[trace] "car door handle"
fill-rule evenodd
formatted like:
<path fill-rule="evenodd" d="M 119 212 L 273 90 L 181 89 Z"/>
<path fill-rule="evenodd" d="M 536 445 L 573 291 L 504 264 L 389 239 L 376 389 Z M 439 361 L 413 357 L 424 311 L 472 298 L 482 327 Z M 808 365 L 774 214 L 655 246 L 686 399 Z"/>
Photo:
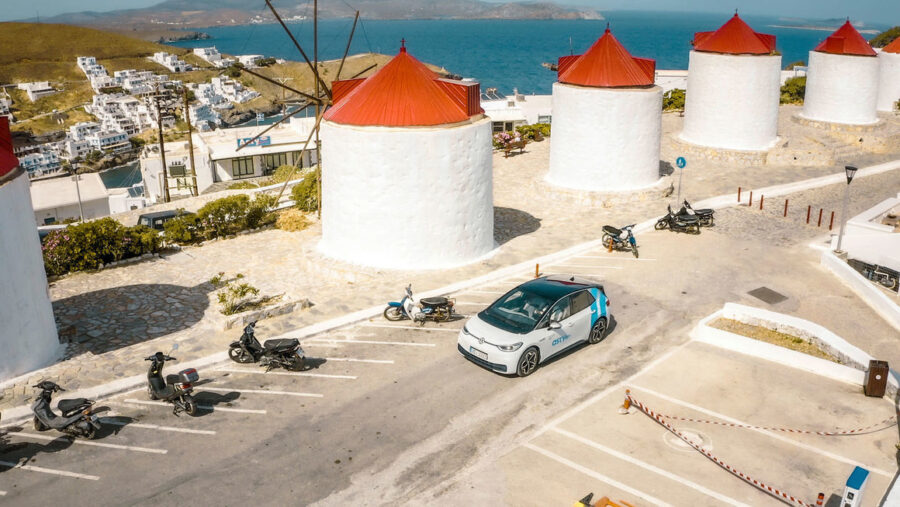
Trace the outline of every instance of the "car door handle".
<path fill-rule="evenodd" d="M 575 324 L 572 322 L 570 322 L 565 324 L 565 327 L 571 327 Z"/>

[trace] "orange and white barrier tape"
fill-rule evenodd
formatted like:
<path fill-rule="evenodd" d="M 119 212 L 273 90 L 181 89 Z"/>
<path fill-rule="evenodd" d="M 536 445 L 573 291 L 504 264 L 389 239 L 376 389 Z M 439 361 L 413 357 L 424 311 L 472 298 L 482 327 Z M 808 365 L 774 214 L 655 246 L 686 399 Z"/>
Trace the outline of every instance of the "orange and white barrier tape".
<path fill-rule="evenodd" d="M 653 411 L 631 396 L 630 391 L 626 391 L 626 400 L 632 405 L 677 436 L 683 441 L 715 463 L 737 477 L 766 493 L 782 501 L 803 507 L 814 507 L 794 496 L 759 481 L 737 470 L 731 466 L 725 463 L 702 447 L 694 442 L 664 420 L 664 416 Z"/>

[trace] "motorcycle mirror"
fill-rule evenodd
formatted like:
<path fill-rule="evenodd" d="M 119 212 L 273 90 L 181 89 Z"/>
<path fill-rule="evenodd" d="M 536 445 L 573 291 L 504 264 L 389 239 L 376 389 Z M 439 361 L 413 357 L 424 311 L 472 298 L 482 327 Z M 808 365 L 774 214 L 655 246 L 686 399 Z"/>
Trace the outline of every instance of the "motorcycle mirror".
<path fill-rule="evenodd" d="M 170 355 L 172 351 L 173 352 L 179 349 L 179 345 L 178 343 L 174 343 L 171 348 L 170 353 L 166 355 Z"/>

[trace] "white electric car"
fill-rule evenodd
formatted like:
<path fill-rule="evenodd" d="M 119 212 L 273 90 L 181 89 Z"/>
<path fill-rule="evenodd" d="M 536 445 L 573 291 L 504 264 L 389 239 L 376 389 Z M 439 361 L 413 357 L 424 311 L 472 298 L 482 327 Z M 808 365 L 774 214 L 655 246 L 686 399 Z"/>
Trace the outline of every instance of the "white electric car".
<path fill-rule="evenodd" d="M 609 300 L 602 285 L 588 279 L 567 275 L 556 275 L 542 277 L 523 283 L 502 296 L 467 322 L 458 336 L 458 351 L 471 361 L 499 373 L 526 376 L 532 373 L 539 365 L 559 353 L 581 342 L 598 343 L 605 337 L 610 317 Z"/>

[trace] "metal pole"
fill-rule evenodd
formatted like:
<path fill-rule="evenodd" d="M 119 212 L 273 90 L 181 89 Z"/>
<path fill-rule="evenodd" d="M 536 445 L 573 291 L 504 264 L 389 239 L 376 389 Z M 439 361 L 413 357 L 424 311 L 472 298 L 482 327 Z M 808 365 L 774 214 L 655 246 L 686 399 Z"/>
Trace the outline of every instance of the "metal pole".
<path fill-rule="evenodd" d="M 316 148 L 315 148 L 317 167 L 317 218 L 321 218 L 322 200 L 322 173 L 321 169 L 322 165 L 321 160 L 321 145 L 319 135 L 318 121 L 315 127 L 315 138 Z M 320 79 L 318 69 L 318 9 L 317 11 L 318 0 L 314 0 L 314 52 L 315 94 L 316 98 L 320 98 Z M 320 103 L 316 102 L 316 118 L 320 119 Z"/>
<path fill-rule="evenodd" d="M 683 172 L 683 168 L 681 168 L 679 172 L 679 182 L 678 189 L 676 206 L 682 202 L 680 198 L 681 194 L 682 180 Z"/>
<path fill-rule="evenodd" d="M 162 173 L 164 192 L 163 198 L 165 203 L 170 201 L 169 188 L 167 174 L 167 166 L 165 156 L 165 151 L 163 131 L 162 115 L 160 105 L 160 97 L 157 93 L 156 99 L 155 97 L 156 102 L 158 130 L 160 155 L 162 166 Z"/>
<path fill-rule="evenodd" d="M 188 90 L 184 88 L 183 93 L 183 100 L 184 114 L 188 127 L 188 135 L 189 159 L 193 185 L 193 195 L 198 197 L 199 193 L 198 188 L 197 175 L 195 167 L 194 150 L 192 139 L 192 128 L 189 109 Z"/>
<path fill-rule="evenodd" d="M 843 202 L 841 216 L 841 223 L 837 245 L 835 252 L 838 253 L 843 253 L 842 248 L 842 239 L 844 234 L 847 218 L 849 198 L 849 189 L 850 183 L 848 182 L 845 192 Z"/>
<path fill-rule="evenodd" d="M 76 191 L 79 208 L 80 217 L 80 221 L 84 223 L 84 216 L 82 202 L 80 195 L 79 176 L 77 172 L 77 167 L 74 171 L 74 178 L 76 185 Z"/>

